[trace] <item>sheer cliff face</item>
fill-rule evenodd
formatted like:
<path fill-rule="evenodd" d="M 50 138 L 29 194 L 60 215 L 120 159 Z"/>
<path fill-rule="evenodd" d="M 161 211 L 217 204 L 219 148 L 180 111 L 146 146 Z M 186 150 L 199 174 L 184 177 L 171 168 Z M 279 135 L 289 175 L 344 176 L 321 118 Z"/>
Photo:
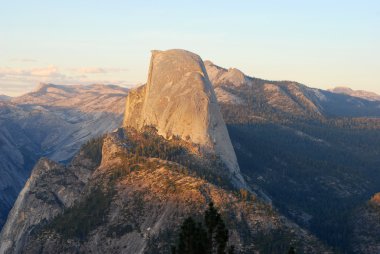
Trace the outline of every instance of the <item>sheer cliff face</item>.
<path fill-rule="evenodd" d="M 184 50 L 170 50 L 166 51 L 153 51 L 150 66 L 148 81 L 146 85 L 131 92 L 127 98 L 124 125 L 140 129 L 144 126 L 149 125 L 153 125 L 158 129 L 158 133 L 163 136 L 170 139 L 174 135 L 193 143 L 198 144 L 204 149 L 215 153 L 220 156 L 223 161 L 234 177 L 235 184 L 239 186 L 243 186 L 244 181 L 240 174 L 239 168 L 233 148 L 212 86 L 207 75 L 203 61 L 199 56 Z"/>

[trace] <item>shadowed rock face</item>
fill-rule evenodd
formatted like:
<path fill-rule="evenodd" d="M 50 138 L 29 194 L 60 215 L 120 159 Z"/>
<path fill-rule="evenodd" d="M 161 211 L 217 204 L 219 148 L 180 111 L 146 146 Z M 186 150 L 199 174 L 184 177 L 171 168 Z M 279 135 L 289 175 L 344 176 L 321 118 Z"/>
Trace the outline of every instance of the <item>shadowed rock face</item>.
<path fill-rule="evenodd" d="M 146 85 L 135 90 L 129 94 L 126 104 L 126 111 L 123 125 L 140 129 L 144 126 L 149 125 L 153 125 L 158 129 L 158 133 L 163 136 L 170 139 L 174 135 L 193 143 L 199 144 L 201 148 L 219 155 L 229 170 L 234 179 L 235 185 L 241 187 L 245 185 L 239 169 L 234 151 L 212 86 L 207 75 L 203 61 L 199 56 L 190 52 L 183 50 L 170 50 L 166 51 L 153 51 L 150 66 L 148 81 Z"/>

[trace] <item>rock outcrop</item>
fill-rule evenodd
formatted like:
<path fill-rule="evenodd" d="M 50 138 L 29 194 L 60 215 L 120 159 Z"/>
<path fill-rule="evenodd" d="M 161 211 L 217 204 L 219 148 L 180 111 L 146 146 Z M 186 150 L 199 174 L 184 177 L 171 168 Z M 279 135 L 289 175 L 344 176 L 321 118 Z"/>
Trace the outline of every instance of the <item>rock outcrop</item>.
<path fill-rule="evenodd" d="M 156 127 L 159 134 L 169 139 L 174 136 L 178 136 L 183 139 L 200 146 L 202 150 L 214 153 L 219 156 L 229 170 L 236 186 L 241 187 L 245 186 L 229 136 L 226 126 L 221 114 L 214 90 L 210 82 L 202 59 L 197 55 L 184 50 L 169 50 L 165 51 L 152 51 L 152 54 L 147 84 L 133 91 L 131 91 L 127 98 L 125 116 L 123 125 L 140 129 L 145 126 L 151 125 Z"/>

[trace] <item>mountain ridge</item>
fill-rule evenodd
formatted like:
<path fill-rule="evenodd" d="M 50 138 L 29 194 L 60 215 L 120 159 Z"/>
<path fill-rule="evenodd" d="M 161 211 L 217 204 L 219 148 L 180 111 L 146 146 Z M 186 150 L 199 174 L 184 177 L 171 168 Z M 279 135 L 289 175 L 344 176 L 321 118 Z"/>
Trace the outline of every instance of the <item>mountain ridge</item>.
<path fill-rule="evenodd" d="M 336 88 L 329 89 L 327 90 L 334 93 L 350 95 L 351 96 L 360 98 L 365 99 L 371 101 L 380 101 L 380 95 L 374 92 L 367 91 L 363 90 L 353 90 L 352 88 L 346 87 L 334 87 Z"/>
<path fill-rule="evenodd" d="M 325 90 L 307 87 L 308 86 L 292 81 L 272 81 L 248 76 L 235 71 L 231 68 L 227 69 L 216 65 L 209 61 L 205 61 L 205 66 L 219 100 L 223 104 L 235 106 L 236 111 L 250 112 L 253 118 L 259 118 L 266 119 L 267 116 L 272 116 L 276 114 L 276 118 L 289 119 L 296 117 L 300 119 L 312 119 L 320 121 L 325 119 L 351 117 L 380 117 L 380 101 L 369 101 L 364 99 L 343 94 L 338 94 Z M 239 112 L 233 112 L 234 115 L 238 116 Z M 249 105 L 248 109 L 242 105 Z"/>
<path fill-rule="evenodd" d="M 112 86 L 63 86 L 48 84 L 42 84 L 38 91 L 15 97 L 8 101 L 0 101 L 0 158 L 0 172 L 3 177 L 0 180 L 0 227 L 2 226 L 13 203 L 28 177 L 34 165 L 40 157 L 48 157 L 53 160 L 66 163 L 78 151 L 81 145 L 89 139 L 113 130 L 120 126 L 124 110 L 125 97 L 128 90 Z"/>

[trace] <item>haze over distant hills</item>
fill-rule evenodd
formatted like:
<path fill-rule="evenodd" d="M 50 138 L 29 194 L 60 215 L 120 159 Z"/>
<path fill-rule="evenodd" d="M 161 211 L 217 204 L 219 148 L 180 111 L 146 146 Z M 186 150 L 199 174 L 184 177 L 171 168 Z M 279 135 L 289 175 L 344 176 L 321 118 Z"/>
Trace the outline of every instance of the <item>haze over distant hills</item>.
<path fill-rule="evenodd" d="M 11 97 L 5 95 L 1 95 L 0 93 L 0 101 L 6 101 L 11 99 Z"/>
<path fill-rule="evenodd" d="M 340 94 L 344 94 L 372 101 L 380 101 L 380 95 L 376 93 L 362 90 L 354 90 L 348 87 L 336 87 L 332 89 L 329 89 L 329 91 Z"/>

